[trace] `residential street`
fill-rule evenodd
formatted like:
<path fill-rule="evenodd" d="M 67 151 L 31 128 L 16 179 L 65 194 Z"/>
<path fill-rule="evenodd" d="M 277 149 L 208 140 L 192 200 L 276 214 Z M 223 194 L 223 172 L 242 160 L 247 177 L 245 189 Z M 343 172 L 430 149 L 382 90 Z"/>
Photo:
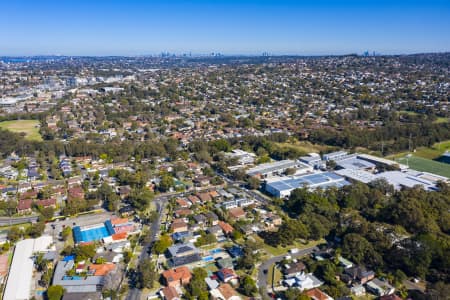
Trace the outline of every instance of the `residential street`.
<path fill-rule="evenodd" d="M 160 230 L 161 218 L 168 201 L 168 198 L 179 195 L 178 194 L 167 196 L 166 195 L 158 197 L 153 200 L 155 204 L 158 213 L 158 217 L 150 226 L 150 231 L 151 237 L 150 242 L 144 245 L 138 259 L 138 265 L 145 259 L 149 257 L 151 249 L 152 244 L 157 238 Z M 135 288 L 131 288 L 126 296 L 126 300 L 139 300 L 141 297 L 142 290 Z"/>

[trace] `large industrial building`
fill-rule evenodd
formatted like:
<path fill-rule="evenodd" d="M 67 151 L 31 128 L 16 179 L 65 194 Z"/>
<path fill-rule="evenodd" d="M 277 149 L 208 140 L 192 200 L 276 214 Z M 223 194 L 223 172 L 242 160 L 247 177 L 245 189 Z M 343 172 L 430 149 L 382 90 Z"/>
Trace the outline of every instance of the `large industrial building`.
<path fill-rule="evenodd" d="M 305 173 L 313 170 L 313 167 L 299 161 L 289 160 L 283 160 L 269 163 L 261 164 L 246 171 L 247 176 L 257 176 L 261 178 L 269 178 L 275 176 L 280 175 L 290 168 L 295 169 L 297 173 Z"/>
<path fill-rule="evenodd" d="M 14 252 L 9 274 L 3 297 L 4 300 L 23 300 L 31 298 L 32 276 L 33 276 L 34 262 L 33 257 L 39 253 L 45 253 L 56 249 L 50 247 L 53 243 L 53 240 L 51 236 L 42 236 L 35 239 L 27 239 L 17 242 Z"/>
<path fill-rule="evenodd" d="M 266 183 L 266 191 L 272 195 L 281 198 L 288 197 L 294 189 L 306 187 L 310 189 L 325 188 L 333 186 L 334 187 L 341 187 L 350 184 L 345 178 L 334 173 L 328 172 L 323 172 L 319 173 L 315 173 L 292 177 L 279 178 L 278 180 L 270 181 Z"/>
<path fill-rule="evenodd" d="M 427 190 L 432 191 L 437 189 L 436 184 L 440 181 L 447 181 L 448 179 L 442 176 L 425 172 L 421 172 L 412 170 L 402 171 L 388 171 L 376 174 L 371 173 L 363 170 L 344 169 L 336 171 L 336 173 L 348 179 L 365 183 L 369 183 L 380 179 L 385 180 L 390 184 L 394 186 L 395 189 L 407 188 L 411 188 L 415 186 L 420 186 Z"/>

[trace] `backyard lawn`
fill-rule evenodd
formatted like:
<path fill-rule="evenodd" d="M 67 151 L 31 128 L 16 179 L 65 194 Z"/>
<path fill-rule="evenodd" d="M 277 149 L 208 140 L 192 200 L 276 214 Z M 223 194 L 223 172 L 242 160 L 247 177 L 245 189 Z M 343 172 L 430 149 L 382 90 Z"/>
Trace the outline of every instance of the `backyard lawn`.
<path fill-rule="evenodd" d="M 15 120 L 13 121 L 6 121 L 0 122 L 0 128 L 9 130 L 13 132 L 20 133 L 22 132 L 25 133 L 25 137 L 29 140 L 38 141 L 42 141 L 42 138 L 39 132 L 39 121 L 37 120 Z"/>
<path fill-rule="evenodd" d="M 315 241 L 311 241 L 305 244 L 298 241 L 296 241 L 291 245 L 284 247 L 279 246 L 277 247 L 273 247 L 264 243 L 262 239 L 258 236 L 256 235 L 252 235 L 252 236 L 255 240 L 260 241 L 263 243 L 263 249 L 269 254 L 275 256 L 284 255 L 282 254 L 287 254 L 290 249 L 296 248 L 300 250 L 303 249 L 315 246 L 324 242 L 324 240 Z"/>

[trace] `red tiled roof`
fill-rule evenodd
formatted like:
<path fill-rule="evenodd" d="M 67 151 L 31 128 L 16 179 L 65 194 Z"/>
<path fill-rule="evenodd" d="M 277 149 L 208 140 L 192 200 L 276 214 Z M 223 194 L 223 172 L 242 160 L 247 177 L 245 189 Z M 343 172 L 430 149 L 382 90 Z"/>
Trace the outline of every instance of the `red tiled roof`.
<path fill-rule="evenodd" d="M 229 213 L 232 217 L 237 219 L 238 218 L 242 217 L 246 215 L 245 211 L 240 207 L 237 207 L 229 209 Z"/>
<path fill-rule="evenodd" d="M 206 192 L 204 193 L 198 193 L 197 196 L 202 202 L 208 202 L 212 200 L 210 194 Z"/>
<path fill-rule="evenodd" d="M 36 204 L 41 206 L 44 207 L 55 206 L 56 204 L 56 199 L 54 198 L 48 198 L 50 199 L 45 199 L 37 201 Z"/>
<path fill-rule="evenodd" d="M 177 291 L 174 287 L 169 286 L 162 289 L 162 292 L 164 296 L 167 300 L 173 300 L 171 299 L 179 298 L 179 295 Z"/>
<path fill-rule="evenodd" d="M 175 211 L 175 214 L 181 216 L 185 216 L 189 215 L 193 213 L 192 210 L 188 209 L 179 209 Z"/>
<path fill-rule="evenodd" d="M 329 297 L 323 292 L 319 289 L 318 288 L 314 288 L 312 289 L 307 291 L 306 294 L 306 295 L 315 300 L 327 300 Z"/>
<path fill-rule="evenodd" d="M 234 231 L 234 228 L 229 224 L 225 222 L 221 221 L 219 221 L 218 224 L 221 228 L 226 234 L 230 233 Z"/>
<path fill-rule="evenodd" d="M 127 232 L 119 232 L 121 233 L 116 233 L 112 235 L 112 239 L 116 241 L 119 240 L 123 240 L 127 238 Z"/>
<path fill-rule="evenodd" d="M 128 222 L 128 218 L 113 218 L 115 219 L 111 219 L 111 224 L 114 225 L 123 224 Z"/>
<path fill-rule="evenodd" d="M 188 196 L 189 201 L 190 201 L 194 204 L 200 201 L 200 200 L 197 196 L 193 195 L 189 195 L 191 196 Z"/>
<path fill-rule="evenodd" d="M 34 201 L 30 199 L 26 199 L 24 200 L 19 200 L 17 208 L 19 211 L 24 210 L 32 209 L 31 208 L 33 202 Z"/>
<path fill-rule="evenodd" d="M 94 270 L 94 275 L 97 276 L 104 276 L 110 272 L 115 269 L 115 264 L 111 263 L 106 263 L 108 264 L 93 264 L 89 266 L 90 271 L 91 270 Z"/>
<path fill-rule="evenodd" d="M 237 295 L 236 291 L 230 286 L 232 285 L 227 284 L 223 284 L 219 286 L 218 289 L 222 295 L 223 295 L 226 300 L 231 298 L 232 297 Z"/>
<path fill-rule="evenodd" d="M 166 282 L 169 282 L 183 280 L 181 281 L 189 280 L 192 276 L 189 269 L 184 266 L 173 269 L 170 269 L 163 272 L 162 275 L 165 278 Z"/>

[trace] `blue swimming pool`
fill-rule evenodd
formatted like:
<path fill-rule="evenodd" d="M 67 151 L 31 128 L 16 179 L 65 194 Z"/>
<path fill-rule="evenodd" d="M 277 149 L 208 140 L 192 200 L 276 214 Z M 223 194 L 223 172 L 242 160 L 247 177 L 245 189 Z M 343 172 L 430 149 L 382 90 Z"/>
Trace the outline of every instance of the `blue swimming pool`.
<path fill-rule="evenodd" d="M 210 252 L 212 255 L 217 254 L 223 252 L 223 249 L 219 248 L 215 248 L 217 249 L 210 250 Z"/>
<path fill-rule="evenodd" d="M 215 260 L 214 259 L 214 257 L 210 256 L 206 256 L 208 257 L 203 257 L 203 261 L 208 262 Z"/>
<path fill-rule="evenodd" d="M 73 229 L 74 233 L 75 242 L 77 243 L 84 242 L 88 242 L 101 240 L 103 238 L 111 235 L 106 227 L 107 226 L 101 226 L 93 228 L 82 230 L 81 229 L 81 228 L 77 226 Z"/>

